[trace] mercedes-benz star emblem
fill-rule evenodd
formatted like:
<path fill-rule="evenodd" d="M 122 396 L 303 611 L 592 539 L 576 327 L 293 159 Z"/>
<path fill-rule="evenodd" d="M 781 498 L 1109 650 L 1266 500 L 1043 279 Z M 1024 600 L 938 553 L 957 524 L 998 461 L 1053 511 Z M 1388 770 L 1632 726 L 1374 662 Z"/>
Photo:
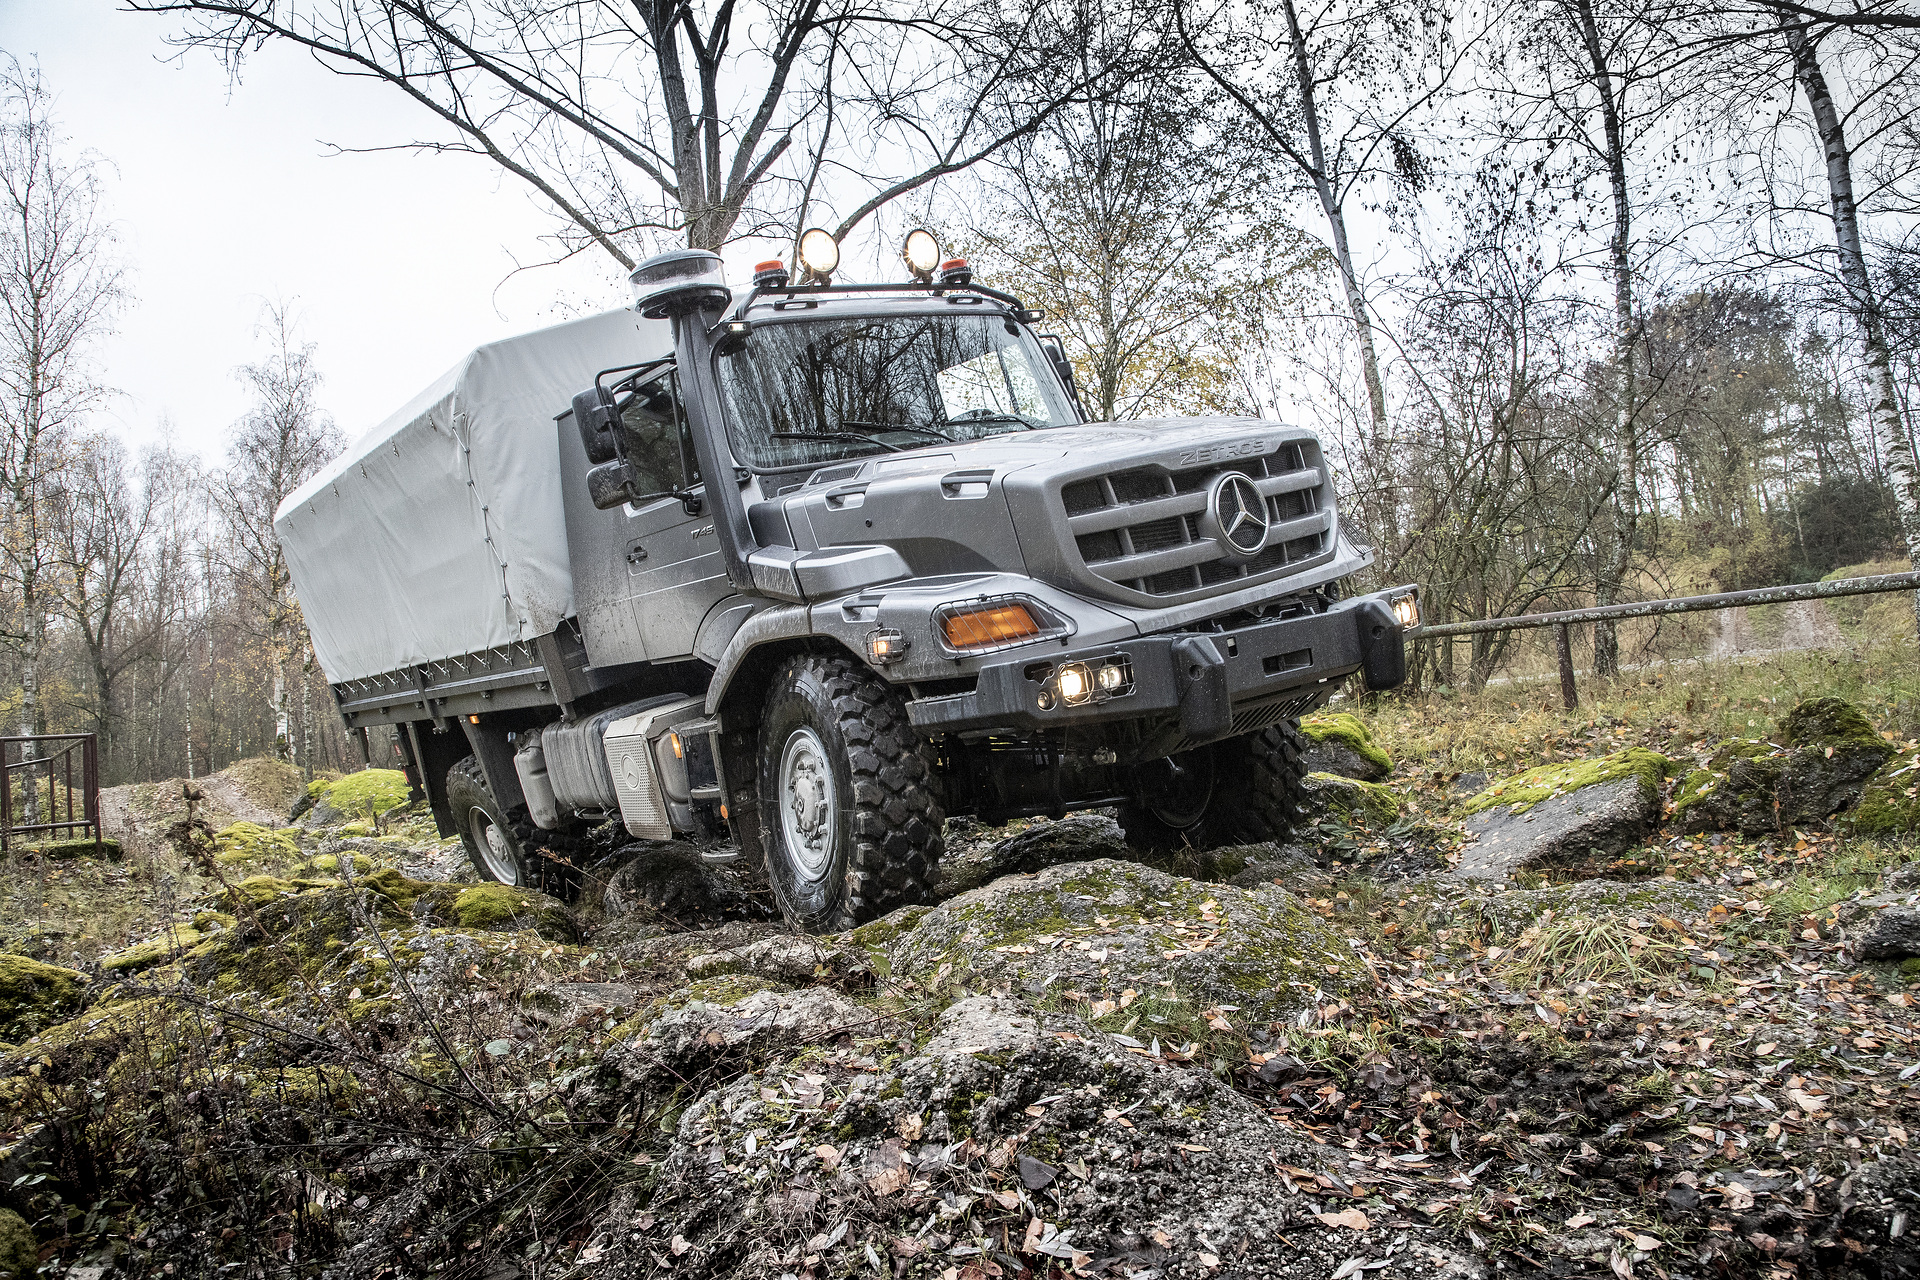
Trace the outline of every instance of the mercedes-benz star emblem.
<path fill-rule="evenodd" d="M 1216 479 L 1209 501 L 1209 508 L 1218 536 L 1230 551 L 1241 556 L 1250 557 L 1261 551 L 1265 544 L 1270 524 L 1266 503 L 1249 477 L 1239 472 L 1228 472 Z"/>

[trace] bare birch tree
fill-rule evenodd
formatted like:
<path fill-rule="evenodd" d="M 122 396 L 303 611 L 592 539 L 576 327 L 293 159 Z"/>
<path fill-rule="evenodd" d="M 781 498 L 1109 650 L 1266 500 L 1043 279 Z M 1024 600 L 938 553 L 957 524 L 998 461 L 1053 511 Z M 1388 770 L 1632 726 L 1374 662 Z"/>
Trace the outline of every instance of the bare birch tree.
<path fill-rule="evenodd" d="M 0 279 L 0 502 L 6 524 L 0 540 L 0 570 L 5 577 L 7 619 L 0 634 L 20 658 L 20 733 L 43 733 L 42 664 L 49 617 L 58 600 L 49 493 L 64 461 L 65 437 L 105 393 L 90 361 L 92 343 L 109 330 L 126 293 L 111 228 L 102 214 L 95 160 L 69 155 L 51 114 L 51 101 L 36 71 L 14 63 L 0 75 Z"/>
<path fill-rule="evenodd" d="M 251 52 L 270 42 L 300 49 L 343 76 L 383 82 L 419 107 L 438 127 L 400 149 L 479 155 L 524 183 L 559 215 L 564 253 L 596 247 L 624 267 L 655 243 L 715 249 L 741 236 L 794 234 L 793 217 L 830 177 L 845 215 L 834 230 L 839 238 L 886 202 L 968 167 L 1034 128 L 1089 87 L 1069 57 L 1091 12 L 1073 0 L 1043 0 L 1011 9 L 981 0 L 902 0 L 890 5 L 849 0 L 631 0 L 561 0 L 541 5 L 492 0 L 132 0 L 130 8 L 175 18 L 177 46 L 212 50 L 237 76 Z"/>
<path fill-rule="evenodd" d="M 1845 114 L 1837 103 L 1820 60 L 1818 40 L 1807 26 L 1789 25 L 1784 32 L 1796 82 L 1803 97 L 1820 148 L 1831 215 L 1836 272 L 1844 292 L 1845 309 L 1857 331 L 1868 394 L 1867 414 L 1878 442 L 1913 566 L 1920 570 L 1920 466 L 1916 462 L 1914 441 L 1902 417 L 1888 346 L 1885 321 L 1876 292 L 1864 244 L 1863 217 L 1854 182 L 1854 152 L 1849 143 Z M 1920 631 L 1920 594 L 1914 596 L 1916 629 Z"/>
<path fill-rule="evenodd" d="M 280 504 L 339 450 L 343 442 L 330 417 L 320 407 L 316 397 L 322 380 L 314 360 L 314 346 L 297 342 L 294 321 L 285 305 L 270 306 L 261 330 L 269 345 L 267 359 L 242 367 L 238 374 L 253 395 L 254 405 L 235 430 L 229 448 L 228 465 L 213 487 L 222 527 L 220 553 L 243 604 L 249 626 L 264 648 L 271 679 L 270 703 L 275 757 L 291 761 L 293 748 L 288 669 L 307 643 L 285 556 L 272 524 Z"/>
<path fill-rule="evenodd" d="M 965 233 L 977 265 L 998 284 L 1047 309 L 1074 362 L 1088 412 L 1098 421 L 1177 413 L 1248 411 L 1238 363 L 1249 341 L 1276 311 L 1301 299 L 1305 281 L 1325 268 L 1324 252 L 1288 220 L 1262 176 L 1217 145 L 1213 105 L 1175 73 L 1061 111 L 1046 127 L 982 170 L 983 205 Z"/>
<path fill-rule="evenodd" d="M 1559 209 L 1576 241 L 1588 233 L 1588 212 L 1598 203 L 1604 244 L 1602 260 L 1610 313 L 1606 375 L 1594 390 L 1606 424 L 1595 440 L 1605 518 L 1595 530 L 1594 599 L 1599 606 L 1617 603 L 1625 596 L 1639 536 L 1648 443 L 1642 412 L 1646 389 L 1639 291 L 1649 262 L 1662 246 L 1662 235 L 1645 224 L 1645 215 L 1663 202 L 1661 154 L 1688 132 L 1674 125 L 1687 100 L 1676 51 L 1683 37 L 1666 15 L 1637 4 L 1602 7 L 1593 0 L 1535 0 L 1508 13 L 1512 49 L 1495 45 L 1488 56 L 1489 132 L 1531 152 L 1542 196 Z M 1604 620 L 1594 625 L 1594 669 L 1602 677 L 1619 674 L 1619 643 L 1614 623 Z M 1590 201 L 1587 185 L 1597 179 L 1605 195 Z"/>

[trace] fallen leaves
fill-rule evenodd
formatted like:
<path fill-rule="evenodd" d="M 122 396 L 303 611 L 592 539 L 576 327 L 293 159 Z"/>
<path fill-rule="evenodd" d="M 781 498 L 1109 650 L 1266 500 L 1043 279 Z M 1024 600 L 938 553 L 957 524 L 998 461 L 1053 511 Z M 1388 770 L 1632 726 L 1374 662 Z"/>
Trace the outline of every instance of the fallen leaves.
<path fill-rule="evenodd" d="M 1321 1213 L 1313 1215 L 1322 1223 L 1331 1227 L 1342 1227 L 1358 1232 L 1366 1232 L 1370 1226 L 1369 1218 L 1358 1208 L 1348 1208 L 1334 1213 Z"/>

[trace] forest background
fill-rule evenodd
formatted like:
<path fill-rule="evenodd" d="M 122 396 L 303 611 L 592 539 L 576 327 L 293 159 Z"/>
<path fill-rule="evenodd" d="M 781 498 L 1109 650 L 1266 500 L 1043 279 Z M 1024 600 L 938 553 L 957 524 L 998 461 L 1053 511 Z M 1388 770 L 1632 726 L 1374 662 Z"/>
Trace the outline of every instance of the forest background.
<path fill-rule="evenodd" d="M 389 95 L 404 108 L 385 147 L 462 156 L 528 194 L 550 220 L 521 261 L 596 265 L 605 294 L 566 303 L 584 313 L 622 304 L 624 271 L 648 253 L 689 244 L 721 251 L 733 267 L 791 251 L 801 227 L 824 225 L 843 241 L 843 279 L 895 279 L 904 230 L 926 224 L 988 280 L 1044 308 L 1068 347 L 1093 418 L 1252 413 L 1312 426 L 1328 442 L 1349 527 L 1376 549 L 1375 582 L 1421 582 L 1428 620 L 1448 621 L 1920 566 L 1920 489 L 1912 420 L 1920 363 L 1920 6 L 1904 0 L 1829 8 L 1777 0 L 1716 6 L 1533 0 L 1481 4 L 990 0 L 723 0 L 719 3 L 350 0 L 132 0 L 117 21 L 148 24 L 156 55 L 216 61 L 238 78 L 265 47 L 294 47 L 339 74 L 339 95 Z M 136 296 L 139 265 L 123 249 L 111 159 L 61 130 L 56 97 L 26 48 L 11 50 L 0 93 L 0 721 L 10 733 L 97 732 L 106 783 L 199 775 L 266 751 L 315 771 L 361 763 L 331 707 L 270 522 L 278 503 L 346 444 L 327 397 L 355 375 L 302 336 L 298 300 L 263 304 L 254 346 L 231 358 L 250 405 L 212 457 L 167 440 L 135 446 L 107 412 L 117 393 L 105 343 Z M 1445 697 L 1530 673 L 1542 656 L 1524 634 L 1419 644 L 1410 694 Z M 1712 651 L 1720 624 L 1697 617 L 1587 630 L 1578 658 L 1601 677 Z M 1920 599 L 1889 597 L 1870 625 L 1910 640 Z"/>

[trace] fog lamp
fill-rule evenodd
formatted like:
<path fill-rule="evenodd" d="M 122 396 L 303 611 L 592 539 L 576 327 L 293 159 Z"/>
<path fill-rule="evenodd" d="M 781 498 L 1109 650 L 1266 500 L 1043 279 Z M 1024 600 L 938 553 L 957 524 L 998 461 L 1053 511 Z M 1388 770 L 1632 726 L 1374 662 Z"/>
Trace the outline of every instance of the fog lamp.
<path fill-rule="evenodd" d="M 1069 705 L 1075 705 L 1086 701 L 1092 694 L 1092 677 L 1087 667 L 1080 663 L 1068 663 L 1061 667 L 1057 676 L 1057 684 L 1063 701 Z"/>
<path fill-rule="evenodd" d="M 931 282 L 934 272 L 940 263 L 940 246 L 934 235 L 925 229 L 917 229 L 910 232 L 905 240 L 902 256 L 914 279 L 924 283 Z"/>
<path fill-rule="evenodd" d="M 911 644 L 898 629 L 884 628 L 869 633 L 866 641 L 868 657 L 871 663 L 884 666 L 902 659 Z"/>
<path fill-rule="evenodd" d="M 1110 693 L 1118 689 L 1126 683 L 1126 674 L 1120 666 L 1110 663 L 1101 667 L 1097 674 L 1097 683 L 1102 690 Z"/>
<path fill-rule="evenodd" d="M 838 244 L 832 234 L 821 228 L 811 228 L 801 236 L 798 251 L 801 264 L 807 271 L 809 281 L 822 284 L 829 283 L 833 272 L 838 266 L 840 254 Z"/>
<path fill-rule="evenodd" d="M 1410 629 L 1419 625 L 1420 615 L 1417 593 L 1409 593 L 1391 600 L 1390 606 L 1396 621 L 1403 629 Z"/>

